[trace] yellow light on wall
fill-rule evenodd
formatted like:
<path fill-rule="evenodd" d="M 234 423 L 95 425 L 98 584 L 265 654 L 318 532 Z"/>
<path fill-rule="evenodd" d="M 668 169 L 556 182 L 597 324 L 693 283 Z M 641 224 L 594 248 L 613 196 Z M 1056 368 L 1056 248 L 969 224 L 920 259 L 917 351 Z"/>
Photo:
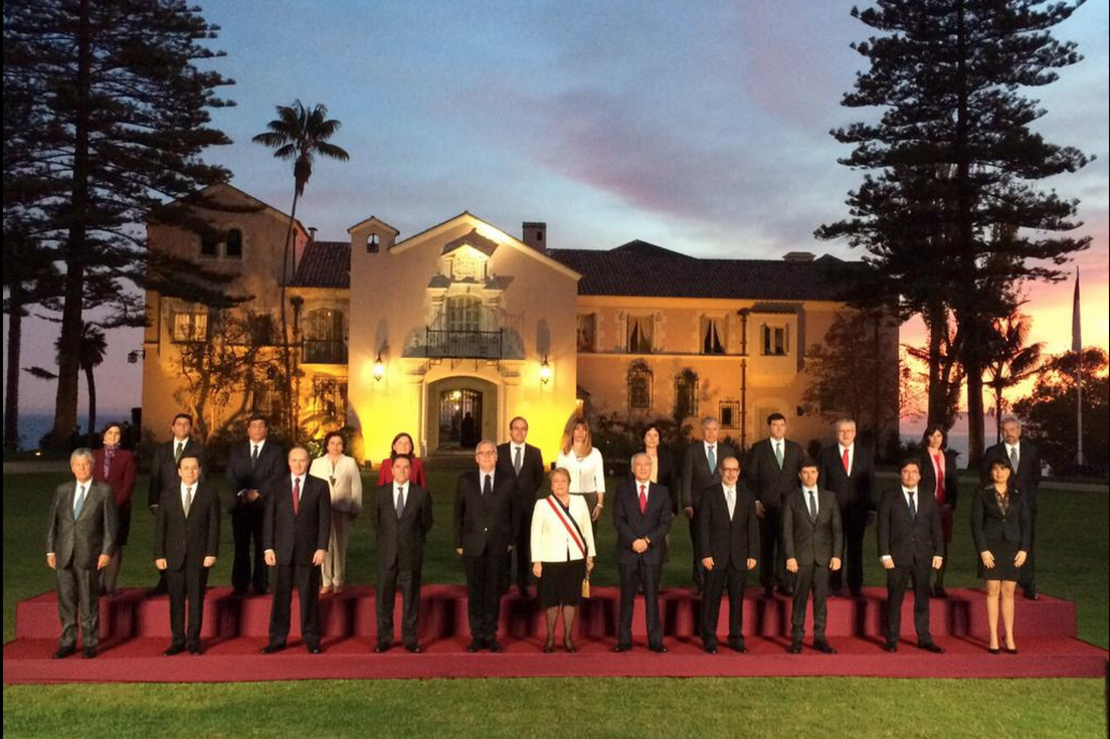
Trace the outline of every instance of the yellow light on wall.
<path fill-rule="evenodd" d="M 547 355 L 545 354 L 543 361 L 540 367 L 540 379 L 542 384 L 546 385 L 550 382 L 552 375 L 552 369 L 548 361 Z"/>
<path fill-rule="evenodd" d="M 385 369 L 383 360 L 380 352 L 379 352 L 373 364 L 373 374 L 375 381 L 379 381 L 384 377 Z"/>

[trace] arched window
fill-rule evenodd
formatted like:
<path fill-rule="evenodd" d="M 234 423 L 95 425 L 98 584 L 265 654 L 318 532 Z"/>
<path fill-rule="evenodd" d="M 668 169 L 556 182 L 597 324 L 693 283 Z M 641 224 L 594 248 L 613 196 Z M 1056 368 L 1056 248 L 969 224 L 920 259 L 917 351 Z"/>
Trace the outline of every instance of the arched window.
<path fill-rule="evenodd" d="M 675 393 L 675 405 L 674 414 L 676 418 L 686 418 L 698 415 L 698 393 L 699 377 L 692 369 L 686 368 L 677 374 L 674 381 Z"/>
<path fill-rule="evenodd" d="M 652 403 L 652 395 L 653 373 L 646 363 L 637 361 L 630 364 L 626 377 L 628 402 L 629 410 L 650 410 Z"/>
<path fill-rule="evenodd" d="M 446 304 L 447 331 L 455 332 L 477 332 L 481 330 L 481 299 L 473 296 L 466 295 L 448 298 Z"/>
<path fill-rule="evenodd" d="M 366 246 L 366 252 L 369 254 L 373 254 L 378 253 L 380 248 L 379 243 L 379 236 L 376 234 L 371 234 L 367 237 Z"/>

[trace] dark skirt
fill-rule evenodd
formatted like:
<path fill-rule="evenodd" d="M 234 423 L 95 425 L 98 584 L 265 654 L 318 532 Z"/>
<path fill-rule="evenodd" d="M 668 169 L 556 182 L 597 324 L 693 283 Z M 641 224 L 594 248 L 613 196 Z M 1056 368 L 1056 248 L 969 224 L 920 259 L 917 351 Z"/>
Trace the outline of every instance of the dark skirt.
<path fill-rule="evenodd" d="M 117 519 L 118 521 L 116 543 L 117 546 L 125 546 L 128 542 L 131 523 L 131 516 L 132 508 L 130 504 L 117 509 Z"/>
<path fill-rule="evenodd" d="M 545 609 L 561 605 L 568 606 L 576 606 L 580 604 L 582 583 L 586 573 L 584 558 L 567 562 L 542 562 L 542 575 L 539 579 L 537 591 L 541 607 Z"/>
<path fill-rule="evenodd" d="M 1025 567 L 1018 567 L 1014 565 L 1014 559 L 1020 549 L 1020 543 L 1000 540 L 993 540 L 988 542 L 987 550 L 993 554 L 995 561 L 995 566 L 991 569 L 986 568 L 979 558 L 978 573 L 979 578 L 986 580 L 1017 581 L 1022 580 L 1022 572 Z"/>

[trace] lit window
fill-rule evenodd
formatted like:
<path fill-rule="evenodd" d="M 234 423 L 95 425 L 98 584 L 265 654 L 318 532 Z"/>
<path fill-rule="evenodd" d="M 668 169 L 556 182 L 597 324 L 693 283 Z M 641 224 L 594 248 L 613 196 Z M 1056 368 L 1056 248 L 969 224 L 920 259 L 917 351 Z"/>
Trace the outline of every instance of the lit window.
<path fill-rule="evenodd" d="M 591 353 L 596 351 L 596 314 L 581 314 L 577 316 L 577 351 L 582 352 Z"/>
<path fill-rule="evenodd" d="M 630 365 L 627 375 L 627 384 L 628 406 L 630 410 L 646 410 L 651 408 L 652 402 L 652 386 L 653 374 L 649 367 L 643 361 L 637 361 Z"/>
<path fill-rule="evenodd" d="M 789 351 L 788 340 L 788 330 L 786 326 L 772 326 L 764 324 L 763 327 L 763 355 L 778 356 L 786 355 Z"/>

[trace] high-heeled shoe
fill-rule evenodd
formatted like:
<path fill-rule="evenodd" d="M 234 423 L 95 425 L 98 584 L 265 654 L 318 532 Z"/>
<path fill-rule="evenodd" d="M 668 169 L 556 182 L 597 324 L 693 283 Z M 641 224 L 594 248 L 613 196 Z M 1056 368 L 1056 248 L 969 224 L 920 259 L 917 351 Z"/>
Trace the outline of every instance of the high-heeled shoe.
<path fill-rule="evenodd" d="M 546 654 L 554 653 L 554 646 L 553 639 L 550 638 L 545 641 L 542 651 Z"/>
<path fill-rule="evenodd" d="M 576 653 L 578 650 L 572 641 L 568 640 L 564 640 L 564 647 L 568 653 Z"/>
<path fill-rule="evenodd" d="M 1008 654 L 1011 655 L 1017 655 L 1019 650 L 1015 647 L 1011 648 L 1012 647 L 1005 647 L 1004 651 Z"/>
<path fill-rule="evenodd" d="M 989 647 L 988 650 L 989 654 L 994 655 L 998 655 L 1002 652 L 1001 651 L 999 647 Z"/>

